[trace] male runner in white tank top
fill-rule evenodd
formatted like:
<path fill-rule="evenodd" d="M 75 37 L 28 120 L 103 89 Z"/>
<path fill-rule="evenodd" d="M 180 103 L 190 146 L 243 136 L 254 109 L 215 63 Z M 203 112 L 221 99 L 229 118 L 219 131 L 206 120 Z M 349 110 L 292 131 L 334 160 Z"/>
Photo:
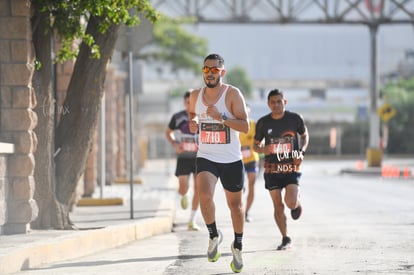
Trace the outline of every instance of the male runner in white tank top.
<path fill-rule="evenodd" d="M 192 119 L 190 123 L 190 130 L 195 134 L 198 130 L 199 146 L 196 161 L 197 182 L 199 186 L 199 195 L 201 212 L 209 232 L 209 245 L 207 253 L 209 262 L 216 262 L 220 256 L 218 246 L 222 240 L 222 233 L 217 229 L 215 217 L 214 190 L 219 177 L 225 191 L 226 200 L 230 210 L 234 233 L 234 240 L 231 246 L 233 257 L 231 264 L 233 272 L 241 272 L 243 266 L 242 255 L 242 241 L 244 225 L 244 212 L 242 204 L 242 194 L 244 178 L 244 167 L 240 147 L 239 132 L 248 132 L 249 128 L 247 111 L 244 97 L 238 88 L 223 83 L 223 78 L 226 72 L 224 68 L 224 60 L 219 54 L 210 54 L 204 60 L 203 72 L 205 87 L 192 91 L 190 98 L 190 115 Z"/>

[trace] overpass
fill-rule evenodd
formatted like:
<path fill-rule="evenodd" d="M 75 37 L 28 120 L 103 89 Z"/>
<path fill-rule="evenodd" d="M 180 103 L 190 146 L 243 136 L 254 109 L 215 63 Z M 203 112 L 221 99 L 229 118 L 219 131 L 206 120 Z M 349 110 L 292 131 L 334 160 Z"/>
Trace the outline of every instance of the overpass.
<path fill-rule="evenodd" d="M 375 25 L 377 26 L 385 24 L 413 24 L 414 20 L 414 0 L 236 0 L 151 0 L 152 5 L 158 10 L 167 14 L 173 17 L 193 17 L 196 23 L 206 23 L 227 24 L 231 23 L 246 24 L 356 24 Z"/>

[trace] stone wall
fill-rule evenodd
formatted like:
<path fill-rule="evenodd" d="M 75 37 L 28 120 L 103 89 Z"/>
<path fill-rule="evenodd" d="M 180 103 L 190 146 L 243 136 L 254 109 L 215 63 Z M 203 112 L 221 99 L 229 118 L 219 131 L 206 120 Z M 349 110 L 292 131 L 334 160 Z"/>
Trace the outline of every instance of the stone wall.
<path fill-rule="evenodd" d="M 14 144 L 0 142 L 0 235 L 3 234 L 3 226 L 7 220 L 7 198 L 9 182 L 8 178 L 7 163 L 7 155 L 14 153 Z"/>
<path fill-rule="evenodd" d="M 36 149 L 36 136 L 33 131 L 37 123 L 37 117 L 33 110 L 36 103 L 34 92 L 31 86 L 34 59 L 32 50 L 30 16 L 30 1 L 24 0 L 0 0 L 0 140 L 14 145 L 14 153 L 2 157 L 2 162 L 8 169 L 0 169 L 3 179 L 0 183 L 0 190 L 5 193 L 5 204 L 0 204 L 0 214 L 5 213 L 4 222 L 2 226 L 2 233 L 7 234 L 26 233 L 30 228 L 30 222 L 36 218 L 38 213 L 37 204 L 33 199 L 34 187 L 34 153 Z"/>
<path fill-rule="evenodd" d="M 6 196 L 8 184 L 7 169 L 7 158 L 4 154 L 0 154 L 0 234 L 4 233 L 3 232 L 3 225 L 5 224 L 7 217 L 7 203 Z"/>
<path fill-rule="evenodd" d="M 105 120 L 106 124 L 105 129 L 105 151 L 106 156 L 105 161 L 105 169 L 106 175 L 104 184 L 109 185 L 113 183 L 118 178 L 123 178 L 126 176 L 125 157 L 125 89 L 124 84 L 126 80 L 126 75 L 118 70 L 116 66 L 110 66 L 110 67 L 106 76 L 105 87 Z"/>

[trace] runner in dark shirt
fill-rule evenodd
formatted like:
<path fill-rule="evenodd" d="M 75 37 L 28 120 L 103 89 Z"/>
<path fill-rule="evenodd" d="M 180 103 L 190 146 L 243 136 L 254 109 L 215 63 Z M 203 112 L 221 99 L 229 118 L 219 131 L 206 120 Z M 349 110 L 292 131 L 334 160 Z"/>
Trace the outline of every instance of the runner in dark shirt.
<path fill-rule="evenodd" d="M 277 250 L 283 250 L 290 247 L 291 240 L 287 233 L 287 227 L 286 216 L 284 213 L 285 204 L 291 211 L 291 216 L 295 220 L 301 216 L 302 208 L 299 198 L 299 180 L 301 176 L 301 165 L 309 140 L 309 136 L 308 131 L 302 116 L 296 113 L 285 110 L 287 101 L 282 91 L 276 89 L 269 92 L 268 97 L 268 103 L 271 113 L 261 118 L 257 121 L 254 142 L 254 148 L 256 152 L 265 154 L 264 169 L 265 188 L 269 190 L 274 207 L 274 217 L 277 225 L 282 236 L 282 243 L 278 246 Z M 285 189 L 285 195 L 282 200 L 282 190 Z"/>
<path fill-rule="evenodd" d="M 188 114 L 190 93 L 189 91 L 184 94 L 184 100 L 185 110 L 180 111 L 172 115 L 166 131 L 166 138 L 175 149 L 177 155 L 177 159 L 175 175 L 178 178 L 179 184 L 178 192 L 181 196 L 181 207 L 185 210 L 188 206 L 188 196 L 190 176 L 193 173 L 193 182 L 194 184 L 190 218 L 188 224 L 188 230 L 194 230 L 196 231 L 200 229 L 196 223 L 195 218 L 199 203 L 198 186 L 196 182 L 196 171 L 195 162 L 197 150 L 197 136 L 189 131 L 189 118 Z"/>

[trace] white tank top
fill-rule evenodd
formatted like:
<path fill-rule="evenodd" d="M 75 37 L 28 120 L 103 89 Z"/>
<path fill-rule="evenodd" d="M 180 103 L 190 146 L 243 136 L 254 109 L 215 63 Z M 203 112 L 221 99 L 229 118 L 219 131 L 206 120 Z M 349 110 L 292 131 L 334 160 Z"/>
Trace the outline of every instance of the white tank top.
<path fill-rule="evenodd" d="M 221 163 L 231 163 L 242 159 L 239 137 L 239 132 L 233 129 L 210 117 L 206 113 L 207 105 L 203 100 L 203 95 L 205 92 L 205 87 L 200 90 L 197 99 L 195 109 L 197 114 L 199 125 L 199 133 L 198 137 L 199 145 L 197 157 L 205 158 L 211 161 Z M 228 118 L 235 118 L 233 114 L 228 111 L 225 102 L 227 92 L 230 86 L 227 86 L 215 105 L 218 110 L 221 114 L 225 113 Z"/>

